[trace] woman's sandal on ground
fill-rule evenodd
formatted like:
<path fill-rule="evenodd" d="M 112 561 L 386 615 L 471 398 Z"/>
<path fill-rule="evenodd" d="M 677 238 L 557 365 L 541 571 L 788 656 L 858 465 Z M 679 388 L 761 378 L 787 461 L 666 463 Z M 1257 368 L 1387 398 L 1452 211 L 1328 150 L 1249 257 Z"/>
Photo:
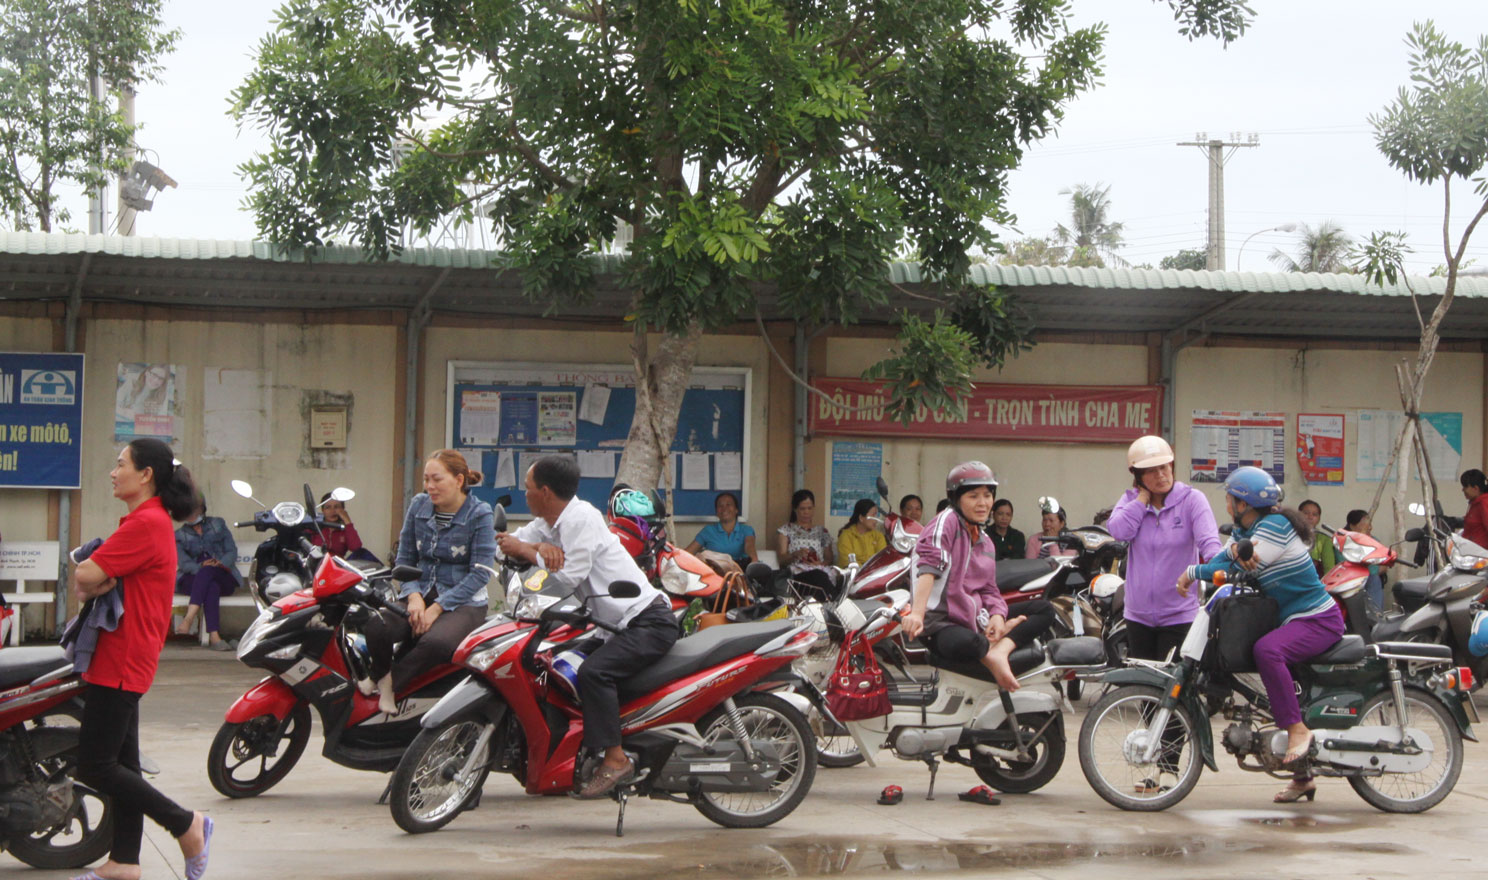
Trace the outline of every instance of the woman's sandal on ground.
<path fill-rule="evenodd" d="M 1273 802 L 1278 804 L 1293 803 L 1303 799 L 1312 802 L 1316 793 L 1316 782 L 1309 781 L 1305 786 L 1299 786 L 1295 782 L 1277 793 L 1273 798 Z"/>
<path fill-rule="evenodd" d="M 212 835 L 214 830 L 214 821 L 209 817 L 203 817 L 203 845 L 201 851 L 195 856 L 185 859 L 185 874 L 186 880 L 198 880 L 205 875 L 208 865 Z"/>
<path fill-rule="evenodd" d="M 882 791 L 876 802 L 880 805 L 896 805 L 903 801 L 903 788 L 897 785 L 888 785 Z"/>
<path fill-rule="evenodd" d="M 999 805 L 1001 801 L 994 791 L 983 784 L 958 795 L 959 800 L 986 805 Z"/>

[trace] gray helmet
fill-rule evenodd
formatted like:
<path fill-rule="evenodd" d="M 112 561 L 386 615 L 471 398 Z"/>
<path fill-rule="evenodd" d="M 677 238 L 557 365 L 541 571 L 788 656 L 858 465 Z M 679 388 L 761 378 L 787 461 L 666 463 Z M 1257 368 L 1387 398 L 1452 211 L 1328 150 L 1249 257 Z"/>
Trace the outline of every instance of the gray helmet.
<path fill-rule="evenodd" d="M 986 486 L 996 489 L 998 482 L 991 468 L 982 462 L 973 460 L 961 463 L 952 468 L 946 479 L 946 489 L 947 497 L 954 499 L 960 491 L 976 486 Z"/>

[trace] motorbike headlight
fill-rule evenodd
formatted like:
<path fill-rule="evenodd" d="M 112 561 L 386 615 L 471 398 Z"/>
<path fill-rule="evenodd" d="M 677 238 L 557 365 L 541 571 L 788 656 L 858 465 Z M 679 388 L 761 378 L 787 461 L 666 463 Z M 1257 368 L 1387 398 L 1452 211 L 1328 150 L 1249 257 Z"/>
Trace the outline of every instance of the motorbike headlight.
<path fill-rule="evenodd" d="M 237 652 L 239 658 L 244 657 L 252 651 L 263 637 L 274 628 L 270 624 L 274 617 L 275 613 L 272 609 L 265 609 L 260 613 L 245 631 L 239 641 Z"/>
<path fill-rule="evenodd" d="M 272 509 L 273 516 L 282 524 L 292 526 L 304 521 L 306 514 L 305 509 L 301 504 L 294 502 L 281 502 Z"/>
<path fill-rule="evenodd" d="M 503 653 L 513 644 L 532 631 L 529 629 L 523 629 L 503 637 L 494 639 L 468 655 L 465 661 L 466 666 L 480 672 L 486 672 L 499 656 Z"/>
<path fill-rule="evenodd" d="M 516 600 L 512 613 L 513 617 L 517 619 L 534 620 L 539 619 L 543 611 L 561 601 L 559 597 L 524 591 L 522 596 Z"/>
<path fill-rule="evenodd" d="M 1354 563 L 1362 563 L 1369 556 L 1372 549 L 1346 537 L 1340 549 L 1340 553 L 1346 561 Z"/>
<path fill-rule="evenodd" d="M 910 534 L 896 528 L 892 541 L 894 549 L 902 554 L 908 554 L 913 550 L 916 543 L 916 536 Z"/>

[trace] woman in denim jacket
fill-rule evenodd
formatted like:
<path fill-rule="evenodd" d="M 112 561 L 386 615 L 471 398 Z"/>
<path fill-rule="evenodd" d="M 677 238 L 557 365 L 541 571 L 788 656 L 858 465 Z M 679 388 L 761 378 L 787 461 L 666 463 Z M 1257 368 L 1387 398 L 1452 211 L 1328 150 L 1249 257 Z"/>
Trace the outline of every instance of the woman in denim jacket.
<path fill-rule="evenodd" d="M 487 573 L 473 564 L 493 565 L 496 546 L 492 507 L 470 494 L 470 488 L 480 482 L 481 474 L 471 470 L 460 452 L 445 449 L 433 453 L 425 463 L 423 481 L 425 492 L 412 499 L 399 538 L 396 564 L 416 566 L 423 572 L 419 580 L 404 583 L 399 597 L 406 600 L 407 617 L 385 610 L 372 617 L 364 628 L 371 660 L 371 681 L 357 682 L 364 693 L 378 692 L 380 708 L 389 715 L 396 712 L 396 695 L 422 673 L 449 661 L 457 645 L 487 617 Z M 392 669 L 394 645 L 412 637 L 416 641 Z"/>

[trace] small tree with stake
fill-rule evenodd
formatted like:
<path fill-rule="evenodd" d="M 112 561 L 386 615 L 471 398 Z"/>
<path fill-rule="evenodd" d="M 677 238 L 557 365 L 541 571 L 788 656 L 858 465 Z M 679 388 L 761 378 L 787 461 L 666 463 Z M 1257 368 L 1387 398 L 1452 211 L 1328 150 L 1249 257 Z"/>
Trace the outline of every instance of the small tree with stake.
<path fill-rule="evenodd" d="M 1392 502 L 1397 537 L 1403 529 L 1406 495 L 1413 453 L 1420 454 L 1429 509 L 1436 510 L 1435 486 L 1420 429 L 1420 405 L 1428 375 L 1439 344 L 1441 325 L 1452 303 L 1468 242 L 1488 210 L 1488 179 L 1482 174 L 1488 162 L 1488 37 L 1480 37 L 1475 50 L 1446 39 L 1430 21 L 1415 24 L 1408 38 L 1412 87 L 1402 87 L 1395 101 L 1381 113 L 1369 117 L 1380 150 L 1392 165 L 1416 183 L 1443 184 L 1444 202 L 1442 237 L 1446 279 L 1444 292 L 1428 318 L 1423 314 L 1413 288 L 1411 292 L 1422 334 L 1415 360 L 1397 363 L 1397 376 L 1405 418 L 1391 453 L 1389 467 L 1398 465 Z M 1410 251 L 1401 232 L 1374 233 L 1361 250 L 1360 269 L 1376 284 L 1407 283 L 1402 256 Z M 1451 232 L 1453 180 L 1473 183 L 1473 194 L 1482 201 L 1454 244 Z M 1382 479 L 1369 510 L 1377 509 L 1386 484 Z"/>

